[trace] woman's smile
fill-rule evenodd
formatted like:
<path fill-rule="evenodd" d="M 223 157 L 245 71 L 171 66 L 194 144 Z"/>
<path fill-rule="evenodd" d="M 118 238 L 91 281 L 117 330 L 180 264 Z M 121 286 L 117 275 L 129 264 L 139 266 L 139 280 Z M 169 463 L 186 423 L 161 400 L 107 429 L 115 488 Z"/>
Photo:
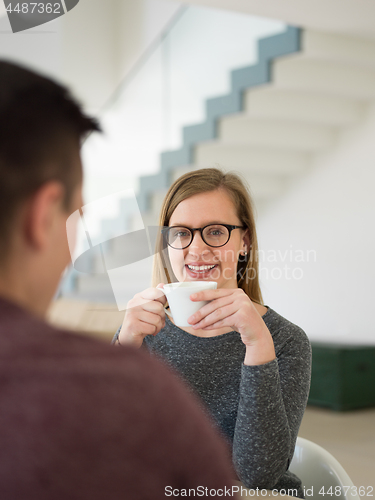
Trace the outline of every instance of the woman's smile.
<path fill-rule="evenodd" d="M 210 278 L 214 271 L 216 272 L 218 268 L 218 264 L 195 263 L 190 263 L 185 265 L 186 272 L 187 276 L 191 277 L 193 279 L 201 279 L 199 280 Z"/>

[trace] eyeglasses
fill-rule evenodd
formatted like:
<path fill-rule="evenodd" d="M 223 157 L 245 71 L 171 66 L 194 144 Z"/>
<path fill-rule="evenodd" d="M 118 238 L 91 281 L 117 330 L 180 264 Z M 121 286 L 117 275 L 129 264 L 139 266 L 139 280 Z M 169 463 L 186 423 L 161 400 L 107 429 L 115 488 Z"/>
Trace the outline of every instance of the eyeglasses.
<path fill-rule="evenodd" d="M 195 231 L 200 231 L 202 239 L 208 246 L 215 247 L 220 247 L 225 245 L 229 241 L 232 230 L 239 228 L 244 229 L 246 228 L 242 226 L 223 224 L 211 224 L 201 228 L 190 228 L 179 226 L 166 227 L 161 230 L 166 242 L 171 248 L 178 249 L 185 249 L 192 243 Z"/>

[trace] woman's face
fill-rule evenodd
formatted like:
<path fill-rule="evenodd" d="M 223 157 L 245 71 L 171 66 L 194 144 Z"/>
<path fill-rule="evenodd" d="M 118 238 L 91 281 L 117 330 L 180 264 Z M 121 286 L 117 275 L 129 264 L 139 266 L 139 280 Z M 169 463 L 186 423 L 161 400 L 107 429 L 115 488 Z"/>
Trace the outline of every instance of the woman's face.
<path fill-rule="evenodd" d="M 202 240 L 200 231 L 195 231 L 192 243 L 185 249 L 174 249 L 168 246 L 168 252 L 173 271 L 178 281 L 217 281 L 217 288 L 237 288 L 237 267 L 238 257 L 249 249 L 248 232 L 241 229 L 234 229 L 231 233 L 230 239 L 224 246 L 215 248 L 208 245 Z M 202 228 L 209 224 L 221 224 L 241 225 L 234 206 L 226 190 L 219 189 L 214 191 L 194 195 L 178 204 L 169 221 L 169 226 L 183 226 L 189 228 Z M 200 270 L 194 269 L 190 266 L 208 266 L 213 269 Z"/>

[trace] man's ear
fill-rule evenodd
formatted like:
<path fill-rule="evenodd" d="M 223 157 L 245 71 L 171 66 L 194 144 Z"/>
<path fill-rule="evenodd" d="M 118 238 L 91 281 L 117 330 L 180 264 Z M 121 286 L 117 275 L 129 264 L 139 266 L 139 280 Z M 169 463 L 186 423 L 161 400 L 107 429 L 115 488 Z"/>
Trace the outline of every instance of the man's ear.
<path fill-rule="evenodd" d="M 24 227 L 25 240 L 36 250 L 43 250 L 47 245 L 52 232 L 62 213 L 62 205 L 65 194 L 65 190 L 62 182 L 55 181 L 49 181 L 42 185 L 30 198 L 25 208 Z"/>

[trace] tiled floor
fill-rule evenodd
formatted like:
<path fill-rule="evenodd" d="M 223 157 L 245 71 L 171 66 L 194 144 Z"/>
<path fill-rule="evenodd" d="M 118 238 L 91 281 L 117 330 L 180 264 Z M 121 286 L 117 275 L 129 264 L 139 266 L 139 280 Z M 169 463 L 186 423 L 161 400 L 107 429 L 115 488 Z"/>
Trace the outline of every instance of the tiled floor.
<path fill-rule="evenodd" d="M 299 435 L 316 443 L 323 447 L 333 455 L 342 465 L 356 486 L 374 486 L 373 499 L 375 499 L 375 408 L 345 412 L 336 412 L 318 407 L 308 406 L 301 425 Z"/>

